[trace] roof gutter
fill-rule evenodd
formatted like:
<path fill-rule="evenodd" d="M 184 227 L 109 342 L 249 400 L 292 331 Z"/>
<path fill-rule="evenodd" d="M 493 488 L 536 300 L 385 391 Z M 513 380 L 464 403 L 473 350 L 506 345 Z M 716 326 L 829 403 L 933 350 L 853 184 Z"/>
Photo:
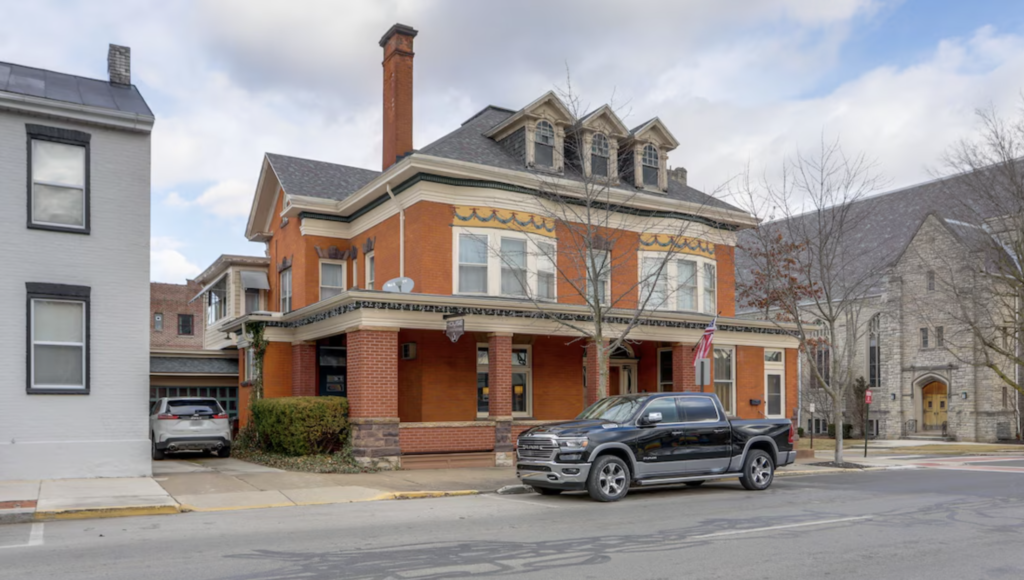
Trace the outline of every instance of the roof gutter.
<path fill-rule="evenodd" d="M 153 116 L 125 112 L 31 96 L 0 91 L 0 109 L 5 109 L 42 115 L 61 117 L 66 119 L 143 133 L 151 133 L 155 120 Z"/>

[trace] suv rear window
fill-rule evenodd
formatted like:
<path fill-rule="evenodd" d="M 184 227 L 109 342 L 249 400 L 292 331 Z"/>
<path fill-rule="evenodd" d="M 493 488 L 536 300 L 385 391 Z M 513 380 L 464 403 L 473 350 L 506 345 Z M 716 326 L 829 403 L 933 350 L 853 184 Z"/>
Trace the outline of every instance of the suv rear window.
<path fill-rule="evenodd" d="M 215 415 L 223 413 L 220 405 L 215 399 L 181 399 L 177 400 L 168 401 L 168 410 L 171 414 L 178 415 Z"/>
<path fill-rule="evenodd" d="M 689 422 L 718 421 L 719 419 L 717 408 L 710 397 L 680 397 L 680 406 L 684 416 L 684 421 Z"/>

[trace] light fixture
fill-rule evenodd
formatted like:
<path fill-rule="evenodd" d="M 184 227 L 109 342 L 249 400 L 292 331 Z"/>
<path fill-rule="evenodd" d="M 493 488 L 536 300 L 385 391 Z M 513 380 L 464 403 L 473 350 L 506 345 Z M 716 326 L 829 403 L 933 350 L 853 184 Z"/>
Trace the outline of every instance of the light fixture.
<path fill-rule="evenodd" d="M 968 397 L 968 395 L 966 391 L 962 391 L 960 394 L 960 398 L 965 401 Z"/>

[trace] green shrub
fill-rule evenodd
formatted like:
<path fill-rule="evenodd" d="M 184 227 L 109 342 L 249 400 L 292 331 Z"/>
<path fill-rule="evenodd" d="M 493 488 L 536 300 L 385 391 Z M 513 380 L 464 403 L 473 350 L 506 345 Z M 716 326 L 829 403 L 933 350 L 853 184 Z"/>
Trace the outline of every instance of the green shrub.
<path fill-rule="evenodd" d="M 850 439 L 852 434 L 853 425 L 849 423 L 843 423 L 843 439 Z M 836 433 L 835 428 L 835 424 L 828 424 L 828 437 L 835 438 Z"/>
<path fill-rule="evenodd" d="M 259 400 L 252 405 L 252 416 L 261 447 L 265 450 L 294 456 L 324 453 L 342 448 L 347 437 L 347 399 L 338 397 L 285 397 Z"/>
<path fill-rule="evenodd" d="M 799 438 L 803 438 L 805 434 L 805 431 L 803 427 L 799 427 L 797 430 L 797 434 Z"/>

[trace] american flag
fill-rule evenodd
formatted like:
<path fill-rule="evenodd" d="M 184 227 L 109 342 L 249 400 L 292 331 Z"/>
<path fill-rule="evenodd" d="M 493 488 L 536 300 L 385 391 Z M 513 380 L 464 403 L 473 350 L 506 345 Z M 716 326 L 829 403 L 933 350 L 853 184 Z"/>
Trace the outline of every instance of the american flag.
<path fill-rule="evenodd" d="M 693 365 L 697 367 L 697 361 L 704 358 L 708 358 L 712 348 L 712 342 L 716 327 L 717 314 L 705 330 L 700 340 L 695 347 L 694 354 Z"/>

